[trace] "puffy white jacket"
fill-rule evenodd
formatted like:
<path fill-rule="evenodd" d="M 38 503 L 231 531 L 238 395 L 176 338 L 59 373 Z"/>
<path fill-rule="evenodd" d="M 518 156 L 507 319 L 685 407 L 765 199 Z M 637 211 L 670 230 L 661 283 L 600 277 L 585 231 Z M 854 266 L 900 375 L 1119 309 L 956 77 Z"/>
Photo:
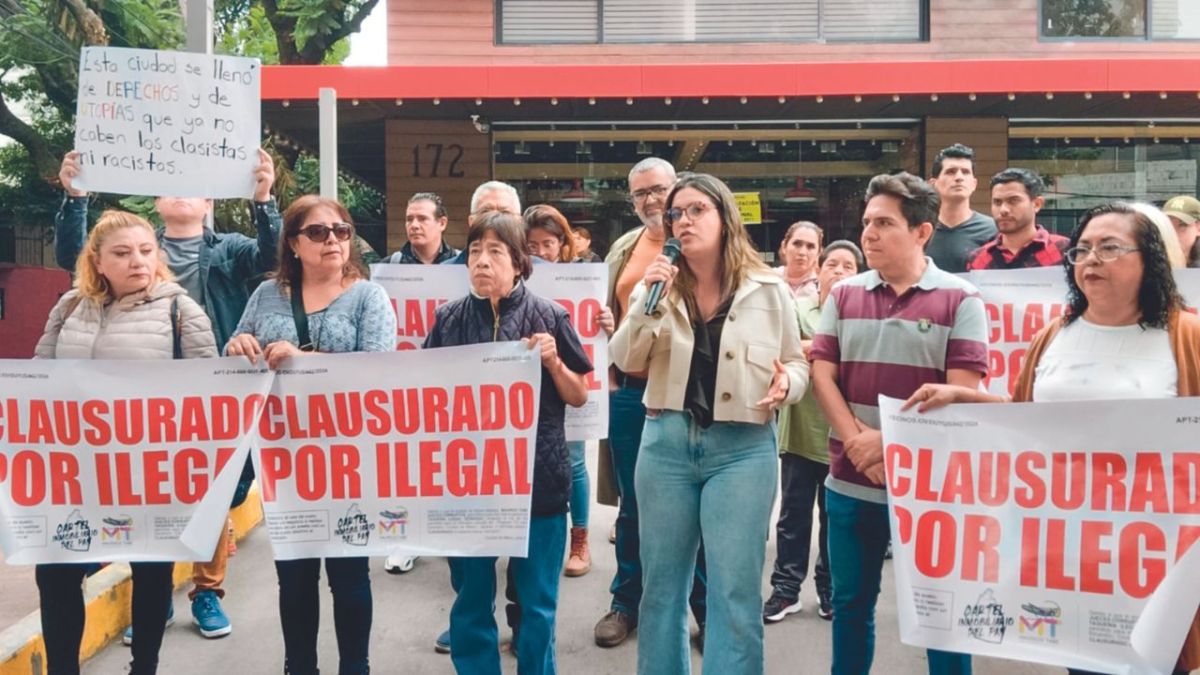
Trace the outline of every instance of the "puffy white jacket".
<path fill-rule="evenodd" d="M 189 297 L 181 286 L 172 282 L 158 282 L 146 291 L 130 295 L 102 306 L 92 301 L 79 298 L 77 289 L 65 294 L 51 311 L 44 332 L 35 349 L 35 358 L 78 359 L 172 359 L 174 342 L 171 321 L 171 303 L 177 297 L 182 351 L 184 358 L 204 358 L 218 356 L 210 321 L 203 309 Z"/>
<path fill-rule="evenodd" d="M 774 376 L 774 360 L 781 360 L 789 375 L 789 389 L 785 405 L 798 402 L 806 390 L 809 372 L 808 363 L 803 354 L 793 301 L 782 280 L 774 272 L 752 272 L 739 286 L 734 295 L 721 335 L 715 386 L 714 420 L 764 424 L 773 418 L 773 412 L 756 405 L 767 393 Z M 642 310 L 648 290 L 644 283 L 638 283 L 628 305 L 633 308 L 615 333 L 609 345 L 610 356 L 617 367 L 627 372 L 648 370 L 648 384 L 643 401 L 648 408 L 684 410 L 686 387 L 690 372 L 694 338 L 686 306 L 674 292 L 661 300 L 653 315 L 647 317 Z"/>

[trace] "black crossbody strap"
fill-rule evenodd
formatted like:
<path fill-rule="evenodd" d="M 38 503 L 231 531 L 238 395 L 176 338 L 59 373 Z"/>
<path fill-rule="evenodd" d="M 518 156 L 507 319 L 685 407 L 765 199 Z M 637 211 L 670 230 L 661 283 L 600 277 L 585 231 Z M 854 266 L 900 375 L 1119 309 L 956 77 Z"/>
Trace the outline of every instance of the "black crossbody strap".
<path fill-rule="evenodd" d="M 291 289 L 291 306 L 294 321 L 299 343 L 298 347 L 301 351 L 308 352 L 313 351 L 313 347 L 310 336 L 307 315 L 304 308 L 301 288 L 294 286 Z"/>
<path fill-rule="evenodd" d="M 173 358 L 177 360 L 184 358 L 182 344 L 181 330 L 182 330 L 180 313 L 179 308 L 178 296 L 174 296 L 170 308 L 170 318 L 172 330 L 173 346 Z"/>

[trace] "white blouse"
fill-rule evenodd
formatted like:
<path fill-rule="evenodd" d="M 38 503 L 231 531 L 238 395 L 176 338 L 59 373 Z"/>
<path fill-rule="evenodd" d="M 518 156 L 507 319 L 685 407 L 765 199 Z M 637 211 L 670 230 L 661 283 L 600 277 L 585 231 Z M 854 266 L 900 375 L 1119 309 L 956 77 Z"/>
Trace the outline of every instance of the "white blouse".
<path fill-rule="evenodd" d="M 1051 401 L 1156 398 L 1168 398 L 1177 396 L 1178 373 L 1167 330 L 1159 328 L 1146 328 L 1136 325 L 1114 327 L 1097 325 L 1080 318 L 1061 329 L 1045 350 L 1036 368 L 1033 395 L 1033 401 Z"/>

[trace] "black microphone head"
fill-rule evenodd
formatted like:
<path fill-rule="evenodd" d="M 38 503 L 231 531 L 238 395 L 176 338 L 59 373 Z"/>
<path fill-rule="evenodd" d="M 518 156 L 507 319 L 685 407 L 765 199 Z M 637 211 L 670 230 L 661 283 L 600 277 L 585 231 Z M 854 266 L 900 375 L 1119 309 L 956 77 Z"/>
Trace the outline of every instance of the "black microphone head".
<path fill-rule="evenodd" d="M 661 254 L 665 256 L 673 263 L 675 263 L 681 253 L 681 244 L 679 240 L 675 238 L 669 238 L 665 243 Z"/>

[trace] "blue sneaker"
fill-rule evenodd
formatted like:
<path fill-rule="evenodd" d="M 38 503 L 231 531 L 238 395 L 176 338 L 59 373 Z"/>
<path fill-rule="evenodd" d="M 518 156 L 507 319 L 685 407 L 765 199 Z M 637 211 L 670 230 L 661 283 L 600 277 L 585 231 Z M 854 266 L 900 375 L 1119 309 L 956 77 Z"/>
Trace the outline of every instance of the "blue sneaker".
<path fill-rule="evenodd" d="M 447 629 L 438 636 L 435 642 L 435 651 L 439 653 L 447 654 L 451 653 L 450 631 Z"/>
<path fill-rule="evenodd" d="M 201 634 L 207 638 L 216 638 L 225 636 L 231 633 L 232 629 L 230 621 L 222 609 L 215 591 L 203 590 L 195 594 L 192 603 L 193 623 L 198 626 Z"/>
<path fill-rule="evenodd" d="M 122 638 L 122 643 L 126 646 L 131 646 L 133 642 L 133 629 L 131 624 L 125 631 Z M 168 614 L 165 626 L 170 626 L 174 623 L 175 619 L 173 605 L 173 601 L 168 610 Z"/>

